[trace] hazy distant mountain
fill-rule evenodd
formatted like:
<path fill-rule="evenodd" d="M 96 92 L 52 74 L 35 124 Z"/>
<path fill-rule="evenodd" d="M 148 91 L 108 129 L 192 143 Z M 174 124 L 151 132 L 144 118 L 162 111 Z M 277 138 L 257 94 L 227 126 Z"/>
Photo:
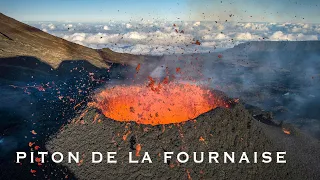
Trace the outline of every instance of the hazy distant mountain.
<path fill-rule="evenodd" d="M 232 49 L 233 51 L 237 50 L 248 51 L 246 52 L 266 51 L 315 51 L 319 51 L 320 49 L 320 41 L 251 41 L 253 42 L 248 42 L 237 45 L 233 48 Z"/>

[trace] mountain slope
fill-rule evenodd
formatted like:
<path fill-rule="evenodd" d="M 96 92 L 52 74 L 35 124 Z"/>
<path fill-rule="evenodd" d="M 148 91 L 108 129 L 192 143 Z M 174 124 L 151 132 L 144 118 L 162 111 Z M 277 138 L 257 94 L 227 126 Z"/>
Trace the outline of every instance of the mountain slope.
<path fill-rule="evenodd" d="M 98 67 L 108 67 L 108 62 L 113 61 L 109 59 L 104 59 L 100 52 L 96 50 L 85 47 L 65 40 L 54 36 L 44 32 L 38 29 L 25 24 L 15 20 L 0 13 L 0 57 L 4 58 L 8 57 L 23 56 L 31 56 L 36 57 L 47 63 L 53 67 L 53 68 L 57 68 L 62 61 L 67 60 L 86 60 Z"/>

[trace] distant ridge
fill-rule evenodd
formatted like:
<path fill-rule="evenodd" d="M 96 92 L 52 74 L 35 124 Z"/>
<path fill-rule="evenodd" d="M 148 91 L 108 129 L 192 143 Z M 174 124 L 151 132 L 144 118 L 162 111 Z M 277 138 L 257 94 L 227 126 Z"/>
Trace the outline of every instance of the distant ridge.
<path fill-rule="evenodd" d="M 250 42 L 246 42 L 235 46 L 234 48 L 230 49 L 231 50 L 237 50 L 241 49 L 242 50 L 246 50 L 251 52 L 258 51 L 297 51 L 295 50 L 304 51 L 320 51 L 320 41 L 252 41 Z"/>

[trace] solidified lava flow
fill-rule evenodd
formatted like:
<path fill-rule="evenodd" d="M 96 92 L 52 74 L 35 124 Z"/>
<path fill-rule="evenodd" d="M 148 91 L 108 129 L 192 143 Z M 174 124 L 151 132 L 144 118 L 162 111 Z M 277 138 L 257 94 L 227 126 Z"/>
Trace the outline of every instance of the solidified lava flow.
<path fill-rule="evenodd" d="M 115 86 L 114 87 L 105 89 L 97 94 L 95 98 L 95 104 L 102 112 L 105 116 L 117 121 L 134 121 L 140 124 L 149 124 L 153 125 L 179 123 L 193 119 L 204 113 L 209 111 L 217 107 L 228 107 L 227 103 L 215 96 L 213 92 L 209 90 L 197 85 L 177 83 L 170 82 L 156 88 L 156 90 L 152 87 L 143 85 Z"/>

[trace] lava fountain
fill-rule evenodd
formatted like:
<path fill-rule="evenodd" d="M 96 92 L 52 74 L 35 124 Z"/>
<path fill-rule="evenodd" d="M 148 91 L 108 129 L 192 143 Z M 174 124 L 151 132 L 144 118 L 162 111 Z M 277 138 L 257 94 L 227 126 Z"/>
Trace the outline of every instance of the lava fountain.
<path fill-rule="evenodd" d="M 179 123 L 193 119 L 204 113 L 209 111 L 217 107 L 228 107 L 227 103 L 220 98 L 219 98 L 210 90 L 197 85 L 171 82 L 154 87 L 154 84 L 144 85 L 120 85 L 105 89 L 98 93 L 95 97 L 95 106 L 102 111 L 105 116 L 117 121 L 134 121 L 140 124 L 149 124 L 153 125 Z"/>

